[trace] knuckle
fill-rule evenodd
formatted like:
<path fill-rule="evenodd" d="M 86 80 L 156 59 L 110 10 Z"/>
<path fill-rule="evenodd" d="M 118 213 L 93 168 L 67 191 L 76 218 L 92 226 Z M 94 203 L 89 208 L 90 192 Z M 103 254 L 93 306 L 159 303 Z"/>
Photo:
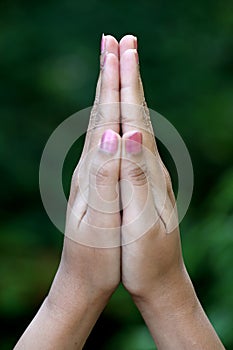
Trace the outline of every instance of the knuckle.
<path fill-rule="evenodd" d="M 141 186 L 146 184 L 147 182 L 147 171 L 145 166 L 139 166 L 135 164 L 130 166 L 127 173 L 128 177 L 128 178 L 133 185 L 136 185 Z"/>
<path fill-rule="evenodd" d="M 115 170 L 111 163 L 108 163 L 100 167 L 94 165 L 92 166 L 91 175 L 94 176 L 96 185 L 106 185 L 112 182 L 114 182 L 115 177 L 114 175 L 116 171 Z"/>
<path fill-rule="evenodd" d="M 95 176 L 96 176 L 96 184 L 99 185 L 105 184 L 110 181 L 109 180 L 110 174 L 109 169 L 106 168 L 108 167 L 100 167 L 102 168 L 98 169 Z"/>
<path fill-rule="evenodd" d="M 98 111 L 95 115 L 95 125 L 102 124 L 104 122 L 105 118 L 103 111 L 99 110 Z"/>

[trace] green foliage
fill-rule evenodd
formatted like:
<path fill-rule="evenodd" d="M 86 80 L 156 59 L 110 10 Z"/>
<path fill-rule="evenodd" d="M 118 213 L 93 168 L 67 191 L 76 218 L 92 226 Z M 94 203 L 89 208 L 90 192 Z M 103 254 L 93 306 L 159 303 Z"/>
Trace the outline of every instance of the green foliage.
<path fill-rule="evenodd" d="M 146 1 L 98 1 L 80 2 L 73 0 L 44 1 L 36 2 L 12 0 L 0 3 L 1 28 L 0 45 L 0 65 L 1 69 L 0 104 L 1 126 L 0 130 L 1 194 L 0 298 L 1 324 L 0 349 L 10 349 L 37 309 L 47 292 L 58 264 L 63 236 L 55 230 L 46 215 L 40 200 L 38 185 L 38 171 L 41 154 L 47 139 L 58 124 L 71 114 L 92 104 L 98 70 L 99 41 L 102 32 L 111 33 L 120 39 L 122 35 L 131 32 L 138 36 L 141 69 L 149 106 L 164 115 L 172 122 L 186 142 L 192 158 L 195 175 L 194 197 L 188 213 L 181 226 L 184 256 L 197 292 L 207 313 L 227 348 L 233 348 L 233 184 L 233 120 L 232 116 L 233 74 L 233 4 L 231 0 L 215 1 Z M 139 314 L 126 292 L 120 287 L 102 316 L 108 321 L 106 328 L 100 330 L 98 337 L 105 340 L 105 349 L 140 350 L 155 348 Z M 64 169 L 64 186 L 67 193 L 72 171 L 80 154 L 80 146 L 75 144 L 67 158 Z M 170 162 L 166 152 L 162 152 L 165 163 L 169 166 Z M 119 327 L 111 329 L 116 322 Z"/>

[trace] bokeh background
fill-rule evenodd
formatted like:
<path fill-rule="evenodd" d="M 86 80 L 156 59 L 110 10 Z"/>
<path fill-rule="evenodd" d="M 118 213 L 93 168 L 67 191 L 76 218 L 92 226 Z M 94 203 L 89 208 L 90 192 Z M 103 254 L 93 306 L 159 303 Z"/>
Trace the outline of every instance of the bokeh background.
<path fill-rule="evenodd" d="M 177 129 L 186 143 L 193 162 L 195 177 L 194 193 L 191 205 L 181 227 L 184 257 L 198 295 L 208 315 L 227 349 L 233 349 L 233 157 L 233 2 L 229 0 L 213 0 L 179 1 L 163 0 L 147 1 L 47 0 L 35 1 L 1 0 L 0 5 L 0 117 L 1 216 L 0 225 L 1 238 L 0 247 L 0 346 L 2 350 L 11 349 L 32 318 L 47 293 L 59 262 L 63 237 L 50 222 L 41 203 L 38 182 L 38 174 L 40 158 L 47 139 L 56 127 L 71 114 L 92 104 L 99 65 L 99 43 L 102 32 L 115 35 L 118 40 L 126 33 L 132 33 L 138 37 L 140 62 L 148 105 L 169 119 Z M 126 292 L 120 287 L 97 323 L 84 349 L 109 349 L 134 350 L 155 349 L 152 340 L 140 316 Z M 83 139 L 72 148 L 65 164 L 64 181 L 67 188 L 74 165 L 78 159 Z M 164 149 L 160 146 L 165 162 L 175 178 L 172 162 Z"/>

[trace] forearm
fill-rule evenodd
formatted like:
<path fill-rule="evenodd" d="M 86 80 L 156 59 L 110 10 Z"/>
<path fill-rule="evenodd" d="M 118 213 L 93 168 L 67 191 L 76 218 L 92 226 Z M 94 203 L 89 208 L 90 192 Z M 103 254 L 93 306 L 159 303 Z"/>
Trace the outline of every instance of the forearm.
<path fill-rule="evenodd" d="M 135 301 L 152 335 L 159 350 L 201 350 L 223 350 L 224 348 L 215 331 L 204 312 L 196 295 L 191 282 L 186 272 L 182 276 L 176 277 L 170 285 L 165 283 L 163 290 L 152 292 L 149 298 L 137 299 Z"/>
<path fill-rule="evenodd" d="M 81 285 L 77 285 L 77 281 L 73 281 L 71 277 L 64 276 L 58 272 L 48 296 L 43 303 L 40 309 L 35 317 L 24 333 L 15 347 L 15 350 L 25 350 L 29 349 L 40 350 L 81 349 L 83 346 L 90 332 L 108 300 L 107 296 L 96 297 L 94 293 L 90 293 L 86 293 L 85 288 Z M 93 297 L 89 297 L 93 294 Z"/>

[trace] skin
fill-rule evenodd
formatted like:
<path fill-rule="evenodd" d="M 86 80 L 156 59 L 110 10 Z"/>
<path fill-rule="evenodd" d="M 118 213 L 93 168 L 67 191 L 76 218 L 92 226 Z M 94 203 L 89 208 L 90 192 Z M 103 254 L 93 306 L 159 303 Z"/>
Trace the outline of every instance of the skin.
<path fill-rule="evenodd" d="M 200 305 L 185 267 L 182 256 L 179 229 L 171 215 L 175 202 L 169 175 L 159 156 L 144 100 L 144 94 L 139 71 L 136 37 L 127 34 L 119 43 L 111 36 L 105 36 L 105 43 L 101 57 L 101 69 L 97 85 L 96 96 L 82 155 L 73 175 L 67 212 L 66 232 L 60 265 L 49 293 L 37 314 L 16 345 L 14 349 L 81 349 L 100 314 L 121 281 L 131 295 L 143 317 L 159 350 L 187 349 L 220 350 L 224 348 Z M 111 129 L 116 139 L 117 147 L 114 154 L 100 149 L 99 142 L 104 132 Z M 133 153 L 127 152 L 127 141 L 136 132 L 140 132 L 143 148 Z M 121 218 L 119 201 L 111 202 L 111 212 L 106 212 L 104 202 L 117 199 L 117 193 L 121 194 L 123 213 Z M 86 202 L 81 194 L 81 190 L 88 194 Z M 98 240 L 99 246 L 93 247 L 84 244 L 92 244 Z M 128 202 L 130 190 L 132 195 L 132 200 Z M 120 135 L 120 120 L 122 124 L 122 135 Z M 103 203 L 99 199 L 98 194 L 103 198 Z"/>

